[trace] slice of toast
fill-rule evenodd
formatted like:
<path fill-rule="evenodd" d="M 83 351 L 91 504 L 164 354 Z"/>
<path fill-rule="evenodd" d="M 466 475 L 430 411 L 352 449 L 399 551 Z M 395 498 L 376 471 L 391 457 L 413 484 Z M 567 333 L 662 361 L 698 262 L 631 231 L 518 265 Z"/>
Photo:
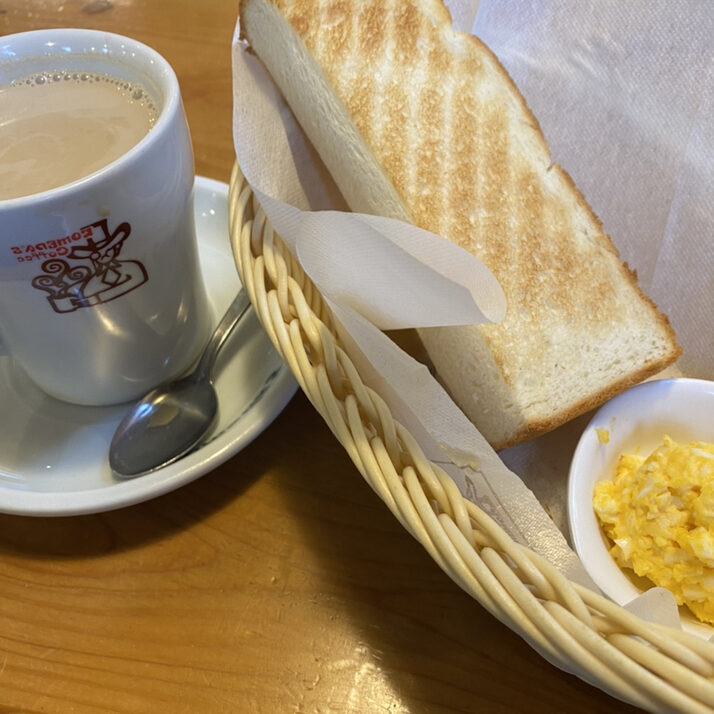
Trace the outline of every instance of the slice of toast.
<path fill-rule="evenodd" d="M 422 329 L 418 332 L 442 383 L 495 449 L 503 448 L 543 433 L 596 406 L 623 389 L 656 373 L 681 354 L 668 320 L 644 294 L 572 180 L 552 159 L 542 132 L 512 80 L 489 49 L 475 37 L 452 30 L 449 13 L 439 0 L 240 0 L 241 31 L 272 76 L 353 210 L 403 219 L 443 236 L 478 256 L 498 278 L 507 296 L 507 315 L 500 324 Z"/>

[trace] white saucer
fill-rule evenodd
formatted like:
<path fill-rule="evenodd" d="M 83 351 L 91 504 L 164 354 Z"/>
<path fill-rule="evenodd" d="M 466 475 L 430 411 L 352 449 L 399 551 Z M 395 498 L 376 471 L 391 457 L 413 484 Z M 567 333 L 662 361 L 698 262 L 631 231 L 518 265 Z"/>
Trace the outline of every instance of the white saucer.
<path fill-rule="evenodd" d="M 293 376 L 274 349 L 252 310 L 235 331 L 219 356 L 215 386 L 219 400 L 219 417 L 216 425 L 199 448 L 175 463 L 148 475 L 125 481 L 114 479 L 108 464 L 108 447 L 115 429 L 128 407 L 81 407 L 58 401 L 42 393 L 8 357 L 0 357 L 0 512 L 35 516 L 84 514 L 115 509 L 150 499 L 190 482 L 221 464 L 257 437 L 283 409 L 298 388 Z M 227 184 L 197 176 L 195 186 L 195 215 L 200 261 L 215 325 L 240 287 L 229 241 L 227 211 Z"/>

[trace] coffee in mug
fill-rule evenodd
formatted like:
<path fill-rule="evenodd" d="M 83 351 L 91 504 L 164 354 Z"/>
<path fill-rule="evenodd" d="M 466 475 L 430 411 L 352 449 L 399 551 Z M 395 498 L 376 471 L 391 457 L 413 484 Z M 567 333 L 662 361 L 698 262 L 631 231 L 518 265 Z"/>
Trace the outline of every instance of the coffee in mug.
<path fill-rule="evenodd" d="M 158 111 L 149 93 L 141 84 L 127 81 L 119 77 L 91 72 L 55 70 L 22 77 L 0 87 L 0 200 L 30 195 L 71 183 L 104 167 L 124 154 L 141 140 L 156 122 Z"/>
<path fill-rule="evenodd" d="M 0 347 L 48 394 L 67 401 L 89 405 L 111 405 L 140 397 L 158 384 L 177 376 L 192 364 L 206 340 L 209 328 L 208 304 L 198 259 L 193 210 L 193 152 L 176 76 L 166 61 L 152 49 L 127 37 L 97 31 L 58 29 L 28 32 L 0 38 L 0 140 Z"/>

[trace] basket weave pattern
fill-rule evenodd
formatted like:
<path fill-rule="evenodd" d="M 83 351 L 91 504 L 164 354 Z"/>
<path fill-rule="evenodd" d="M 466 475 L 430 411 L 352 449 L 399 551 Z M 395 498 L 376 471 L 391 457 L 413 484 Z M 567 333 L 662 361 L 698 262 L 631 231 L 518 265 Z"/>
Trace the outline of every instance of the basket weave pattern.
<path fill-rule="evenodd" d="M 359 373 L 339 343 L 329 309 L 294 257 L 274 232 L 236 164 L 230 182 L 229 213 L 232 248 L 240 278 L 269 337 L 304 392 L 350 456 L 360 473 L 411 535 L 417 539 L 446 574 L 492 614 L 517 633 L 550 662 L 625 701 L 652 712 L 714 712 L 714 645 L 686 632 L 646 622 L 606 598 L 572 582 L 540 556 L 513 541 L 483 510 L 463 497 L 450 476 L 424 456 L 416 440 L 394 418 L 382 398 L 362 382 Z"/>

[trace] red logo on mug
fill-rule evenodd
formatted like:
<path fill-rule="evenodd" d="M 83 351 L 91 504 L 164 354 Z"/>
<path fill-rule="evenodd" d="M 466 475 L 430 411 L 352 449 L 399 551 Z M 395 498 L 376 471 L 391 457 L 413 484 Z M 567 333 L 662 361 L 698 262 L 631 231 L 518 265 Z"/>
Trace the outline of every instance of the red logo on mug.
<path fill-rule="evenodd" d="M 81 235 L 87 238 L 86 243 L 73 246 L 64 256 L 71 260 L 57 259 L 46 260 L 41 266 L 43 273 L 32 279 L 32 286 L 48 293 L 47 301 L 57 313 L 71 312 L 83 307 L 89 307 L 108 302 L 135 289 L 148 280 L 146 270 L 141 262 L 134 260 L 118 260 L 125 240 L 130 236 L 131 227 L 128 222 L 121 223 L 112 233 L 109 229 L 107 219 L 102 220 L 80 229 Z M 95 241 L 95 233 L 99 228 L 103 234 Z"/>

